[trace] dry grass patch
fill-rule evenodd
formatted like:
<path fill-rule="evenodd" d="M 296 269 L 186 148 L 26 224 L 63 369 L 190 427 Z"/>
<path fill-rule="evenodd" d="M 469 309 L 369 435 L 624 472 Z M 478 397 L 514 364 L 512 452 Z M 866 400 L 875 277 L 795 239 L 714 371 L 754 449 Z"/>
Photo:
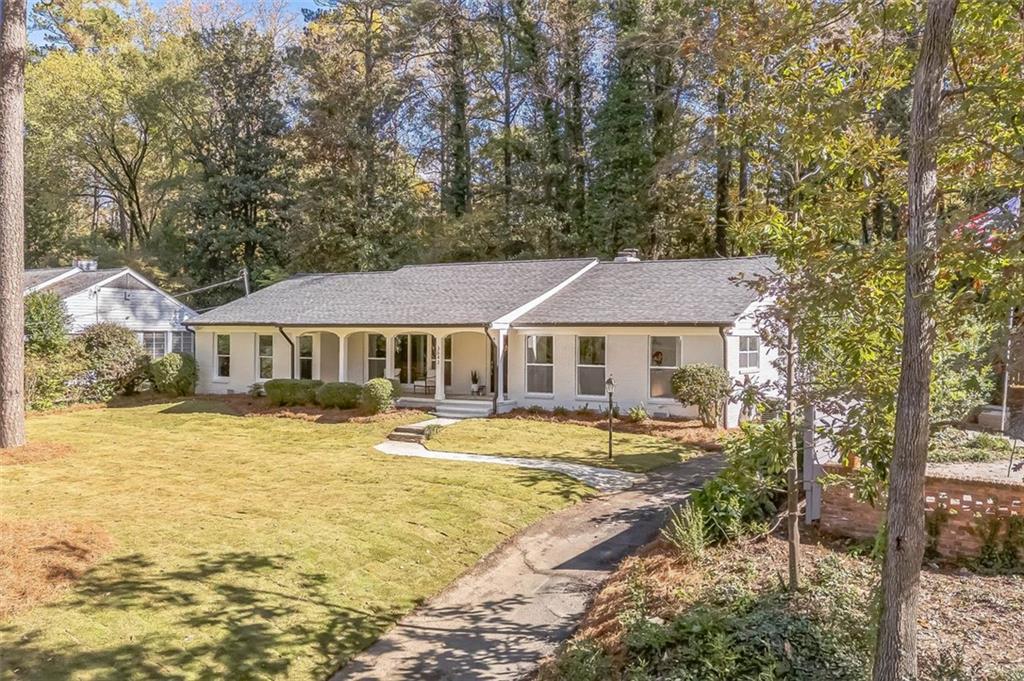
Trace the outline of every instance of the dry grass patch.
<path fill-rule="evenodd" d="M 36 604 L 54 600 L 61 595 L 113 546 L 112 538 L 98 524 L 24 520 L 12 521 L 2 520 L 0 524 L 0 620 L 5 620 L 18 613 L 29 610 Z"/>
<path fill-rule="evenodd" d="M 69 445 L 60 443 L 41 441 L 31 441 L 20 447 L 0 449 L 0 466 L 5 466 L 36 463 L 65 457 L 71 454 L 73 450 Z"/>

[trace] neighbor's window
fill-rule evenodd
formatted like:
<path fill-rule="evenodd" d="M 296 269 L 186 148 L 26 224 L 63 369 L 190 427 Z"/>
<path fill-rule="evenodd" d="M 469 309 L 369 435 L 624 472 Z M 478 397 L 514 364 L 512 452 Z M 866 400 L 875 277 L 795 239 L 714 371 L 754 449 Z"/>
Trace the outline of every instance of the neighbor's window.
<path fill-rule="evenodd" d="M 142 333 L 142 344 L 146 352 L 154 359 L 162 357 L 166 352 L 166 335 L 164 331 L 156 332 L 151 332 L 147 331 Z"/>
<path fill-rule="evenodd" d="M 680 339 L 676 337 L 650 337 L 650 355 L 649 364 L 650 398 L 669 398 L 673 396 L 671 384 L 672 376 L 679 367 L 681 355 L 680 350 Z"/>
<path fill-rule="evenodd" d="M 760 345 L 760 339 L 755 336 L 741 336 L 739 339 L 739 367 L 741 370 L 748 369 L 759 369 Z"/>
<path fill-rule="evenodd" d="M 527 336 L 526 341 L 526 393 L 543 394 L 553 394 L 553 336 Z"/>
<path fill-rule="evenodd" d="M 188 331 L 174 331 L 171 335 L 171 351 L 177 353 L 190 355 L 194 355 L 193 340 L 193 334 Z"/>
<path fill-rule="evenodd" d="M 299 379 L 312 379 L 313 375 L 313 338 L 310 334 L 298 337 L 299 361 Z"/>
<path fill-rule="evenodd" d="M 577 340 L 577 394 L 584 396 L 603 396 L 605 392 L 605 352 L 606 338 L 599 336 L 579 336 Z"/>
<path fill-rule="evenodd" d="M 374 334 L 372 333 L 367 335 L 368 359 L 368 379 L 385 377 L 386 363 L 387 347 L 386 338 L 381 334 Z"/>
<path fill-rule="evenodd" d="M 216 334 L 217 377 L 230 377 L 230 334 Z"/>
<path fill-rule="evenodd" d="M 273 376 L 273 355 L 274 339 L 273 335 L 257 335 L 259 379 L 271 379 Z"/>

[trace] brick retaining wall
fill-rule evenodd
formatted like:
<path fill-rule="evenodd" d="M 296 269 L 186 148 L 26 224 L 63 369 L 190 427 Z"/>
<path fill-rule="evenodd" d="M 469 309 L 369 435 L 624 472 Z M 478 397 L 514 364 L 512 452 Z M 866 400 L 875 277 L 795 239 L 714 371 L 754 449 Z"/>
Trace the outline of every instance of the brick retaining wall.
<path fill-rule="evenodd" d="M 941 556 L 953 559 L 977 557 L 984 543 L 983 531 L 987 523 L 986 518 L 1003 520 L 1012 517 L 1024 517 L 1024 484 L 1018 482 L 971 479 L 928 475 L 925 484 L 925 505 L 929 523 L 938 534 L 932 548 Z M 820 528 L 827 533 L 859 539 L 871 539 L 875 536 L 882 521 L 884 499 L 875 507 L 855 500 L 852 488 L 841 483 L 829 485 L 823 491 L 821 507 Z M 845 469 L 839 466 L 824 466 L 826 473 L 844 474 Z M 1001 537 L 1007 523 L 1003 521 L 1000 529 Z"/>

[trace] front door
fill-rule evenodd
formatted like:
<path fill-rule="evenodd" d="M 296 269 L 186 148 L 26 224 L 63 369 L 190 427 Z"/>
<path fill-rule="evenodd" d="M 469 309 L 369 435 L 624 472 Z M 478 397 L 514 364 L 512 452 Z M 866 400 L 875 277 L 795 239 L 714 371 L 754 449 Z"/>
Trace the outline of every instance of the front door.
<path fill-rule="evenodd" d="M 394 350 L 394 366 L 399 372 L 399 382 L 407 386 L 424 379 L 426 375 L 428 358 L 427 348 L 428 344 L 428 338 L 426 334 L 402 334 L 395 337 Z"/>

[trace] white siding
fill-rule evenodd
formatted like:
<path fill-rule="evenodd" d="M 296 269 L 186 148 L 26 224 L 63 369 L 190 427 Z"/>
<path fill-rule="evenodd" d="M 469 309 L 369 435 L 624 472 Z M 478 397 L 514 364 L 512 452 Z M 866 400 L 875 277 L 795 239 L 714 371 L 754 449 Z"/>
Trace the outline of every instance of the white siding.
<path fill-rule="evenodd" d="M 72 316 L 71 333 L 79 333 L 87 327 L 97 322 L 114 322 L 136 331 L 181 331 L 185 328 L 181 323 L 188 316 L 188 309 L 156 291 L 149 290 L 105 288 L 96 291 L 87 290 L 68 297 L 64 300 L 68 313 Z"/>

